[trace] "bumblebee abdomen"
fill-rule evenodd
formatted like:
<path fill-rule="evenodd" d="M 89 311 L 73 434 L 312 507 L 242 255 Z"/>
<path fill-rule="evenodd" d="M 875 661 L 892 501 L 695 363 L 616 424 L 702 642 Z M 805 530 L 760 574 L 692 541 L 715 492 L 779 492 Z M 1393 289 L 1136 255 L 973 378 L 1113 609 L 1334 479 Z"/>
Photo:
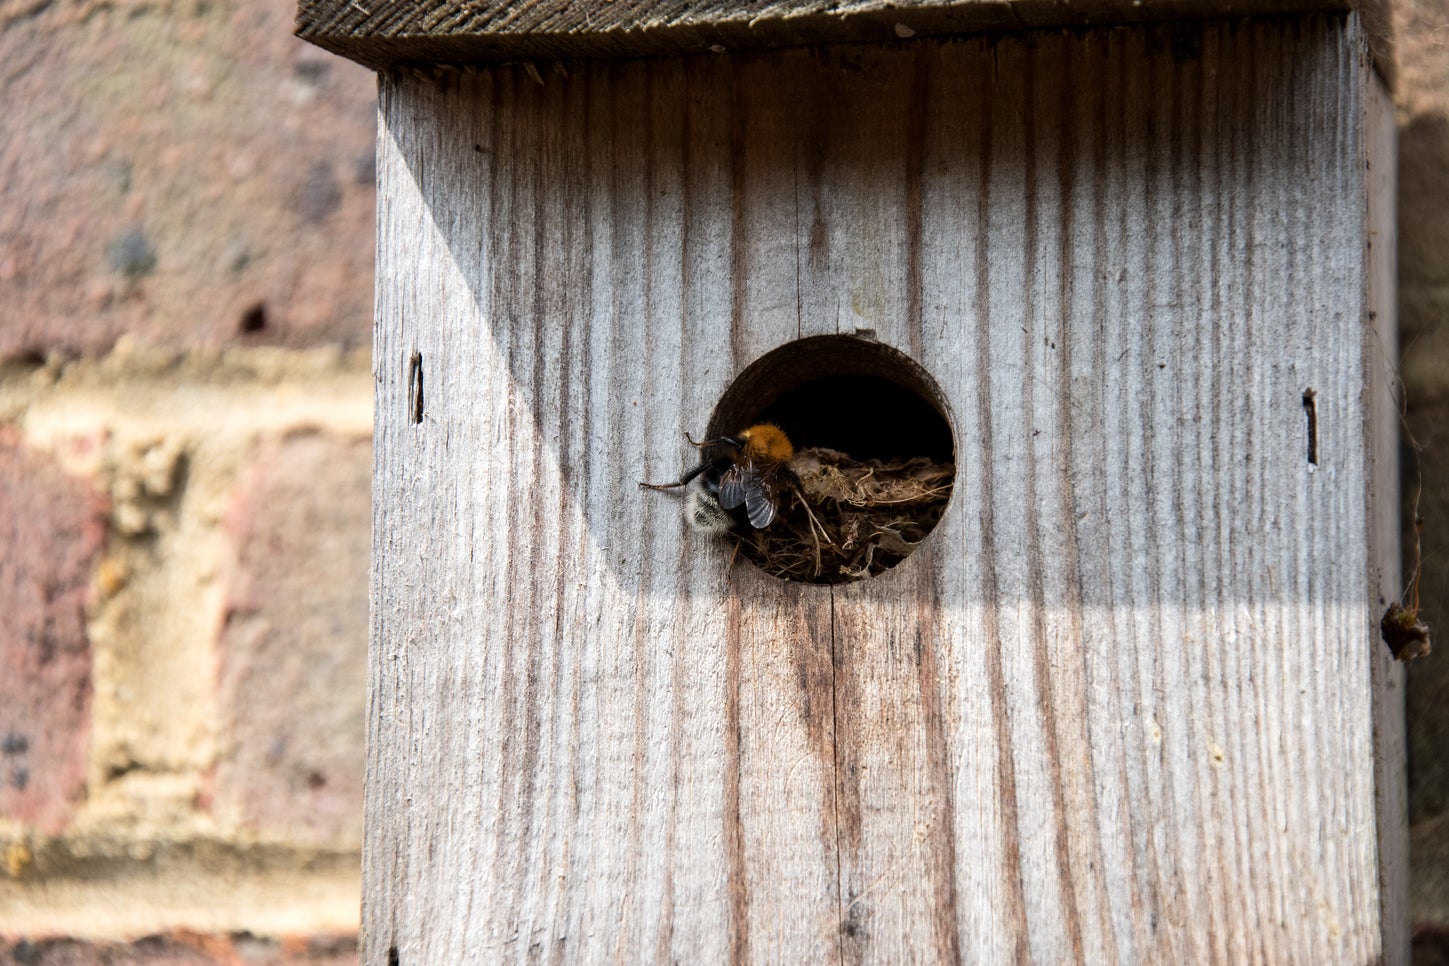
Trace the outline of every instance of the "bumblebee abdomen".
<path fill-rule="evenodd" d="M 718 498 L 718 481 L 714 474 L 707 473 L 690 483 L 685 492 L 685 514 L 687 523 L 695 530 L 714 535 L 724 534 L 732 530 L 736 524 L 734 516 L 720 505 Z"/>

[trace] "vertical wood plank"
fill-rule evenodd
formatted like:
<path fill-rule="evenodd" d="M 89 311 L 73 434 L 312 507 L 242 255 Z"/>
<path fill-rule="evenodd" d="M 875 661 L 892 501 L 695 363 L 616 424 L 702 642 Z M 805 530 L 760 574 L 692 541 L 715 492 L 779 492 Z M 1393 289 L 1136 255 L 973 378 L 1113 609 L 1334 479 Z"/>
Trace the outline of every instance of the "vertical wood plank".
<path fill-rule="evenodd" d="M 830 595 L 826 588 L 782 584 L 739 561 L 727 574 L 719 573 L 721 595 L 731 623 L 725 642 L 739 684 L 731 698 L 737 705 L 725 754 L 738 754 L 741 837 L 737 867 L 742 906 L 737 917 L 747 942 L 735 946 L 736 961 L 779 962 L 798 959 L 828 963 L 838 958 L 835 761 L 829 633 Z M 763 353 L 801 337 L 796 103 L 781 94 L 797 84 L 798 55 L 737 58 L 733 82 L 731 159 L 733 299 L 730 316 L 710 319 L 701 336 L 729 350 L 727 370 L 731 377 Z"/>
<path fill-rule="evenodd" d="M 1399 439 L 1397 305 L 1397 125 L 1392 97 L 1369 61 L 1362 63 L 1365 148 L 1368 270 L 1366 299 L 1365 358 L 1371 464 L 1369 587 L 1378 587 L 1376 606 L 1386 607 L 1402 591 Z M 1397 964 L 1411 961 L 1408 897 L 1407 787 L 1403 764 L 1406 758 L 1404 703 L 1405 673 L 1376 638 L 1370 657 L 1375 692 L 1374 757 L 1381 926 L 1385 962 Z"/>
<path fill-rule="evenodd" d="M 368 962 L 523 961 L 1335 961 L 1401 957 L 1401 746 L 1391 724 L 1393 676 L 1372 627 L 1395 581 L 1385 376 L 1392 323 L 1362 307 L 1390 304 L 1391 274 L 1364 237 L 1393 229 L 1363 164 L 1390 154 L 1353 17 L 1256 22 L 1208 23 L 688 59 L 499 67 L 462 75 L 388 75 L 381 100 L 377 462 L 365 925 Z M 919 553 L 880 579 L 834 588 L 779 584 L 682 525 L 678 502 L 634 484 L 677 476 L 729 379 L 761 354 L 803 335 L 864 330 L 917 358 L 938 380 L 956 434 L 958 477 L 949 511 Z M 408 418 L 412 354 L 422 359 L 423 421 Z M 1317 403 L 1317 464 L 1308 462 L 1303 393 Z"/>

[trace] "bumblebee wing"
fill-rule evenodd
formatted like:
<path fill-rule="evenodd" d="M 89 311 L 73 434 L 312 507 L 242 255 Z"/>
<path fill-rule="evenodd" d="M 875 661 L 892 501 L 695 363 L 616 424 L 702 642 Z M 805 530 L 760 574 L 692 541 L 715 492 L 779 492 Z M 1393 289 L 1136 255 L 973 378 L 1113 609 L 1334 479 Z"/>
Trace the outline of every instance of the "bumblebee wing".
<path fill-rule="evenodd" d="M 754 529 L 763 529 L 769 526 L 776 514 L 777 488 L 773 480 L 759 475 L 752 475 L 746 488 L 744 504 L 749 522 Z"/>
<path fill-rule="evenodd" d="M 775 475 L 767 470 L 762 470 L 753 460 L 743 459 L 731 465 L 721 476 L 718 495 L 719 506 L 728 511 L 743 506 L 750 525 L 756 529 L 764 529 L 774 520 L 777 511 L 778 487 Z"/>
<path fill-rule="evenodd" d="M 729 466 L 721 475 L 718 491 L 718 502 L 723 509 L 732 510 L 746 503 L 749 483 L 755 476 L 749 462 L 736 462 Z"/>

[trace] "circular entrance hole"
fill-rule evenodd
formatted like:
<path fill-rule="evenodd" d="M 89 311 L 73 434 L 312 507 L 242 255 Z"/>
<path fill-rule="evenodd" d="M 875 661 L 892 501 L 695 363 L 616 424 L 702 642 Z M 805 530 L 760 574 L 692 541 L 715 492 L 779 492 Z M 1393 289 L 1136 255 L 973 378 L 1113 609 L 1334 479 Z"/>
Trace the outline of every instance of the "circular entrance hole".
<path fill-rule="evenodd" d="M 773 423 L 786 433 L 796 452 L 790 464 L 799 486 L 784 486 L 775 520 L 764 529 L 738 528 L 740 552 L 767 573 L 797 582 L 840 583 L 871 577 L 904 561 L 938 522 L 949 499 L 955 475 L 954 437 L 940 388 L 922 366 L 903 353 L 865 337 L 829 335 L 803 339 L 777 348 L 748 366 L 725 391 L 711 417 L 706 438 L 733 436 L 759 423 Z"/>

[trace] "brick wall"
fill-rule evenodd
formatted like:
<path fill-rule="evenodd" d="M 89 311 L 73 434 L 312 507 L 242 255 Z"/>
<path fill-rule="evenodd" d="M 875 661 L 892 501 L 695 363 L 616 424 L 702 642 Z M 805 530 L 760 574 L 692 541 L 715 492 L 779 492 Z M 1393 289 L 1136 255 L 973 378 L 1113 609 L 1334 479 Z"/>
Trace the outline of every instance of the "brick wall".
<path fill-rule="evenodd" d="M 1417 927 L 1416 951 L 1421 962 L 1449 962 L 1449 643 L 1442 630 L 1449 627 L 1449 0 L 1396 0 L 1395 26 L 1399 57 L 1400 204 L 1399 211 L 1401 370 L 1407 392 L 1410 428 L 1422 448 L 1424 543 L 1424 604 L 1427 621 L 1439 625 L 1439 652 L 1410 666 L 1407 699 L 1409 753 L 1411 914 Z M 1406 461 L 1405 499 L 1413 497 L 1412 457 Z"/>
<path fill-rule="evenodd" d="M 294 2 L 23 0 L 0 5 L 0 437 L 0 963 L 355 963 L 364 728 L 371 408 L 369 365 L 373 252 L 375 84 L 369 73 L 291 38 Z"/>
<path fill-rule="evenodd" d="M 356 960 L 368 542 L 374 85 L 368 73 L 291 38 L 292 0 L 10 0 L 0 13 L 0 461 L 0 963 L 342 963 Z M 1449 0 L 1401 0 L 1396 12 L 1400 63 L 1403 360 L 1414 431 L 1424 447 L 1427 619 L 1449 614 L 1449 9 Z M 1410 689 L 1413 914 L 1428 958 L 1449 915 L 1449 662 L 1442 654 L 1412 668 Z"/>

